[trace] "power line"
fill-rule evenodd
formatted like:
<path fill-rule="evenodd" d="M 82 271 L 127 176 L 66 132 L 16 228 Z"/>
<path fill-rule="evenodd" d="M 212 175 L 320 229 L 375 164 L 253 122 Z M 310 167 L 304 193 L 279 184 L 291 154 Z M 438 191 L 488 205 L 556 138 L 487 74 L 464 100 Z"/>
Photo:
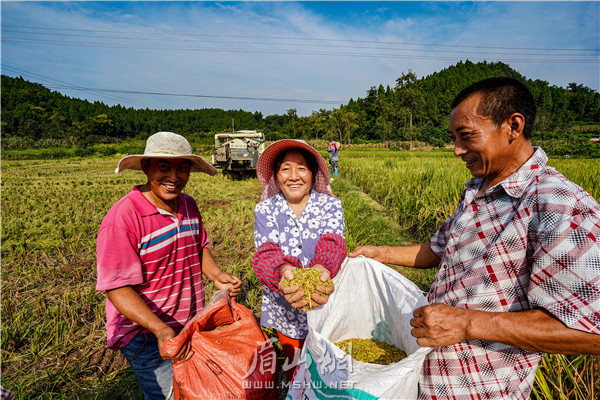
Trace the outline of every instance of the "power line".
<path fill-rule="evenodd" d="M 323 41 L 332 42 L 365 43 L 403 45 L 460 48 L 487 49 L 520 50 L 558 51 L 590 51 L 598 53 L 599 49 L 595 48 L 583 49 L 559 48 L 512 47 L 494 46 L 460 45 L 440 44 L 422 43 L 400 42 L 367 40 L 345 39 L 313 38 L 288 37 L 278 36 L 240 35 L 210 34 L 201 34 L 179 33 L 131 31 L 119 31 L 80 29 L 41 27 L 14 25 L 2 25 L 6 27 L 32 29 L 40 30 L 82 32 L 121 34 L 161 35 L 167 36 L 212 37 L 243 38 L 283 40 Z"/>
<path fill-rule="evenodd" d="M 35 40 L 31 39 L 10 39 L 3 38 L 4 42 L 47 44 L 48 45 L 110 48 L 131 49 L 139 49 L 169 51 L 219 52 L 249 53 L 268 54 L 285 54 L 302 55 L 325 56 L 348 57 L 383 58 L 390 58 L 394 59 L 403 58 L 417 59 L 440 60 L 455 60 L 457 57 L 439 56 L 427 56 L 411 54 L 392 54 L 370 53 L 330 52 L 304 50 L 300 51 L 288 50 L 264 49 L 232 48 L 220 48 L 210 47 L 206 48 L 196 47 L 161 47 L 139 46 L 116 43 L 104 43 L 76 41 L 64 41 L 39 39 Z M 510 58 L 498 58 L 494 57 L 494 60 L 509 62 L 534 63 L 598 63 L 599 59 L 542 59 L 532 58 L 528 59 Z M 469 59 L 477 61 L 489 60 L 493 57 L 469 57 Z"/>
<path fill-rule="evenodd" d="M 344 101 L 330 100 L 300 99 L 288 98 L 253 97 L 245 96 L 223 96 L 196 94 L 174 93 L 159 92 L 139 91 L 116 89 L 93 88 L 76 86 L 54 85 L 53 88 L 59 88 L 75 90 L 79 90 L 97 92 L 120 93 L 149 95 L 162 96 L 185 97 L 201 98 L 222 99 L 244 100 L 261 101 L 286 102 L 305 103 L 330 104 L 340 104 Z"/>
<path fill-rule="evenodd" d="M 411 49 L 380 46 L 384 43 L 378 42 L 373 42 L 378 46 L 348 45 L 340 45 L 304 43 L 281 43 L 249 41 L 204 40 L 196 39 L 175 39 L 144 37 L 104 35 L 73 34 L 63 33 L 39 32 L 13 30 L 9 29 L 3 29 L 4 37 L 13 40 L 20 40 L 43 41 L 43 39 L 37 39 L 24 37 L 6 36 L 6 33 L 33 35 L 85 38 L 92 39 L 108 39 L 141 42 L 169 42 L 192 43 L 210 43 L 228 45 L 233 44 L 256 45 L 304 47 L 348 48 L 366 50 L 388 50 L 392 51 L 407 50 L 419 52 L 423 52 L 473 54 L 482 54 L 483 47 L 479 48 L 478 51 L 458 50 L 422 49 Z M 551 51 L 554 53 L 536 53 L 535 56 L 594 56 L 590 52 L 598 53 L 598 50 L 590 49 L 535 49 L 535 51 Z M 497 55 L 523 55 L 532 53 L 496 51 L 500 48 L 490 48 L 491 50 L 483 53 L 489 53 Z M 390 44 L 405 46 L 409 44 L 391 43 Z M 77 42 L 80 43 L 94 43 L 103 44 L 102 42 Z M 528 52 L 534 51 L 534 49 L 522 49 Z M 558 54 L 557 51 L 569 53 L 563 54 Z M 521 50 L 516 47 L 514 50 Z M 456 48 L 461 46 L 451 46 Z M 422 46 L 431 46 L 425 44 Z"/>
<path fill-rule="evenodd" d="M 66 82 L 59 80 L 43 75 L 38 74 L 3 64 L 2 63 L 2 68 L 23 75 L 23 74 L 33 76 L 38 78 L 35 79 L 40 79 L 56 83 L 43 83 L 44 86 L 51 89 L 53 84 L 58 86 L 62 85 L 67 88 L 72 85 Z M 116 101 L 120 101 L 128 103 L 137 105 L 141 107 L 145 107 L 160 108 L 156 106 L 151 104 L 140 102 L 135 101 L 117 96 L 111 95 L 105 95 L 102 97 Z M 89 91 L 86 93 L 92 94 L 96 94 Z M 86 90 L 82 90 L 80 91 L 86 92 Z"/>
<path fill-rule="evenodd" d="M 11 70 L 24 72 L 31 75 L 37 76 L 57 83 L 44 83 L 44 87 L 55 89 L 64 89 L 88 92 L 89 93 L 117 93 L 143 95 L 181 97 L 239 100 L 264 101 L 294 103 L 334 104 L 337 105 L 344 103 L 344 101 L 338 100 L 329 100 L 307 99 L 260 97 L 242 96 L 224 96 L 200 94 L 172 93 L 162 92 L 140 91 L 118 89 L 100 88 L 86 87 L 74 85 L 48 77 L 41 75 L 21 70 L 2 64 L 2 68 L 7 68 Z"/>

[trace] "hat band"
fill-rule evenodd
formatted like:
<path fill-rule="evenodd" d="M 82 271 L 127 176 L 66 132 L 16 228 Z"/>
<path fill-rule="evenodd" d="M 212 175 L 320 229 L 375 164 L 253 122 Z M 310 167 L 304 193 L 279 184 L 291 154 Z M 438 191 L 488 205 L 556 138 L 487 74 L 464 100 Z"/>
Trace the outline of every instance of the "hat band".
<path fill-rule="evenodd" d="M 167 151 L 152 151 L 144 154 L 145 155 L 154 155 L 154 154 L 158 155 L 165 154 L 179 156 L 191 156 L 191 154 L 186 154 L 178 153 Z"/>

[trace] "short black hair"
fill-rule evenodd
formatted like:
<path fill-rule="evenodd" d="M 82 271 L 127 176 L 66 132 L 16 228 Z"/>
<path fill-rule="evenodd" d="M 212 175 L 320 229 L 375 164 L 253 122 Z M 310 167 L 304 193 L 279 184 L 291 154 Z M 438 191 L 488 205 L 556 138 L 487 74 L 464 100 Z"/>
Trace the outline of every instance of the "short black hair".
<path fill-rule="evenodd" d="M 491 117 L 494 124 L 498 127 L 514 113 L 519 113 L 523 115 L 525 119 L 525 124 L 523 132 L 525 138 L 531 139 L 537 111 L 535 101 L 533 96 L 525 84 L 517 79 L 506 77 L 494 77 L 481 80 L 470 85 L 462 90 L 454 99 L 451 106 L 454 109 L 467 98 L 477 93 L 481 93 L 481 97 L 477 112 L 485 116 Z"/>
<path fill-rule="evenodd" d="M 316 179 L 317 173 L 319 169 L 318 162 L 310 151 L 302 148 L 288 148 L 277 155 L 274 161 L 273 166 L 273 174 L 276 176 L 283 161 L 285 157 L 289 152 L 294 151 L 298 152 L 305 160 L 312 175 L 313 183 Z"/>

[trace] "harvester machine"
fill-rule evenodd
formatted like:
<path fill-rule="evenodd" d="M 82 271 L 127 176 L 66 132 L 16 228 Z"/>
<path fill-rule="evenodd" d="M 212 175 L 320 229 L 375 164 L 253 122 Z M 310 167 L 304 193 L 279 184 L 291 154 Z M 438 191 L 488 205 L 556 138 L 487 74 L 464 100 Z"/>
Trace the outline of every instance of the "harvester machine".
<path fill-rule="evenodd" d="M 263 132 L 254 130 L 241 130 L 237 131 L 216 134 L 211 159 L 213 165 L 217 168 L 221 168 L 224 174 L 235 175 L 241 175 L 247 173 L 254 173 L 256 169 L 258 158 L 264 149 L 264 136 Z"/>

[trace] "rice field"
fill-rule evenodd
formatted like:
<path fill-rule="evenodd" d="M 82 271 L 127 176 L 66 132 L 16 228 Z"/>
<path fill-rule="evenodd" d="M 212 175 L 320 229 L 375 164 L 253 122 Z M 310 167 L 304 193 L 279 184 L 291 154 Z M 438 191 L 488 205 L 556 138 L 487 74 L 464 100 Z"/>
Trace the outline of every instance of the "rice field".
<path fill-rule="evenodd" d="M 473 177 L 462 161 L 454 156 L 451 150 L 425 151 L 399 151 L 380 149 L 348 149 L 340 155 L 343 163 L 343 176 L 357 185 L 371 197 L 390 211 L 402 226 L 409 230 L 414 238 L 419 241 L 427 241 L 441 223 L 453 213 L 464 187 L 465 182 Z M 597 174 L 600 169 L 600 159 L 551 158 L 548 163 L 568 178 L 588 191 L 595 199 L 600 199 L 600 179 Z"/>
<path fill-rule="evenodd" d="M 104 158 L 81 158 L 54 160 L 8 161 L 2 162 L 1 203 L 2 207 L 1 334 L 2 386 L 13 390 L 20 399 L 142 399 L 137 385 L 122 356 L 105 348 L 104 295 L 95 291 L 95 238 L 100 223 L 110 206 L 144 178 L 141 172 L 129 171 L 116 175 L 114 169 L 119 156 Z M 468 175 L 463 165 L 448 152 L 415 152 L 380 149 L 349 149 L 341 153 L 341 176 L 333 182 L 333 188 L 344 204 L 349 249 L 362 244 L 397 245 L 422 241 L 451 213 Z M 249 263 L 253 253 L 253 209 L 260 196 L 260 186 L 255 178 L 233 181 L 219 174 L 213 178 L 203 174 L 193 174 L 186 189 L 197 201 L 213 246 L 216 261 L 224 269 L 241 277 L 244 283 L 238 300 L 259 315 L 261 290 Z M 600 377 L 598 357 L 569 357 L 553 355 L 545 357 L 532 398 L 547 399 L 592 399 L 598 394 Z M 593 172 L 600 170 L 597 160 L 556 160 L 550 163 L 599 198 L 599 183 Z M 430 273 L 401 268 L 401 272 L 426 290 L 434 276 Z M 208 296 L 214 290 L 209 285 Z"/>

